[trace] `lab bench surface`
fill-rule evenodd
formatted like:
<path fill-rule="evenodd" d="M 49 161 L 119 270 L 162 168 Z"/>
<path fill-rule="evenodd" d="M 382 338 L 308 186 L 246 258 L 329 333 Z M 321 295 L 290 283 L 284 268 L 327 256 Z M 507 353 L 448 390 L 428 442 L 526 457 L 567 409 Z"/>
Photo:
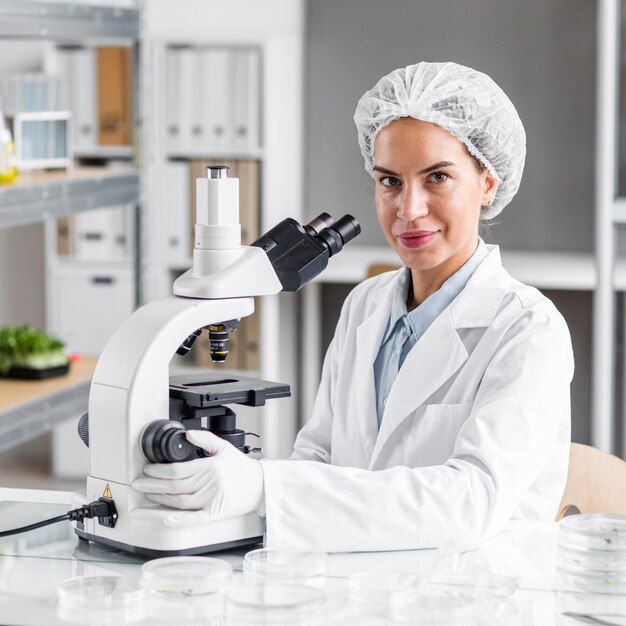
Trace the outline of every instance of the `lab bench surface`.
<path fill-rule="evenodd" d="M 393 571 L 416 575 L 438 581 L 433 588 L 450 589 L 478 597 L 490 610 L 490 620 L 463 624 L 564 626 L 582 623 L 566 616 L 564 612 L 626 615 L 626 596 L 584 593 L 565 589 L 556 575 L 557 525 L 551 523 L 511 522 L 504 531 L 478 546 L 461 553 L 448 547 L 441 549 L 330 555 L 328 573 L 314 583 L 326 593 L 326 603 L 305 617 L 280 622 L 289 624 L 378 625 L 397 623 L 387 617 L 363 615 L 363 609 L 349 600 L 348 576 L 362 571 L 385 572 Z M 83 622 L 79 612 L 69 614 L 57 604 L 57 587 L 63 580 L 78 576 L 125 576 L 138 580 L 144 559 L 96 544 L 79 541 L 72 533 L 68 522 L 0 540 L 0 624 L 52 625 Z M 250 615 L 252 622 L 236 620 L 224 613 L 223 596 L 169 597 L 151 595 L 146 603 L 144 618 L 133 613 L 133 624 L 152 624 L 209 623 L 215 626 L 248 623 L 274 623 L 261 613 Z M 69 494 L 62 492 L 31 492 L 24 490 L 2 489 L 0 493 L 0 531 L 63 513 L 69 508 Z M 230 562 L 235 574 L 225 594 L 236 596 L 246 583 L 242 570 L 244 548 L 209 555 Z M 472 574 L 459 579 L 460 563 Z M 112 623 L 103 612 L 100 623 Z M 211 618 L 207 620 L 207 609 L 211 606 Z"/>
<path fill-rule="evenodd" d="M 82 357 L 77 361 L 73 362 L 67 375 L 38 381 L 26 380 L 0 379 L 0 451 L 6 450 L 29 440 L 48 431 L 55 423 L 76 415 L 87 410 L 89 387 L 97 362 L 97 357 Z"/>

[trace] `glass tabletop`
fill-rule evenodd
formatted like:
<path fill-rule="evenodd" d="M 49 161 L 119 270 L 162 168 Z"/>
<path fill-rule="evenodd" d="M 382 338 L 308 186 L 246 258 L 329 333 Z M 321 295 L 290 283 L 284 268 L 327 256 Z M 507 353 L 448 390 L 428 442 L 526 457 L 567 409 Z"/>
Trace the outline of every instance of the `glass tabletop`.
<path fill-rule="evenodd" d="M 7 537 L 0 538 L 0 558 L 13 557 L 115 564 L 133 566 L 137 569 L 150 558 L 98 543 L 80 539 L 75 533 L 69 521 L 62 521 L 55 524 L 27 532 Z M 0 501 L 0 531 L 23 526 L 65 514 L 71 507 L 66 504 L 10 501 Z M 246 547 L 211 553 L 211 556 L 228 561 L 234 571 L 242 571 L 243 557 L 251 548 Z"/>
<path fill-rule="evenodd" d="M 452 544 L 439 549 L 330 555 L 328 571 L 321 581 L 316 582 L 328 597 L 323 607 L 323 624 L 386 623 L 374 620 L 364 621 L 363 608 L 349 604 L 348 577 L 359 572 L 396 572 L 426 576 L 431 584 L 467 589 L 479 596 L 493 614 L 508 624 L 576 624 L 565 613 L 626 615 L 626 596 L 610 596 L 567 591 L 556 586 L 554 574 L 558 535 L 555 527 L 531 525 L 515 526 L 478 546 L 464 549 Z M 100 544 L 77 539 L 68 521 L 0 540 L 0 622 L 8 624 L 41 624 L 94 623 L 94 615 L 79 616 L 62 612 L 57 599 L 59 585 L 71 578 L 92 577 L 101 580 L 115 575 L 138 581 L 141 574 L 141 567 L 148 559 Z M 182 615 L 190 621 L 201 619 L 216 624 L 240 623 L 228 621 L 226 599 L 247 583 L 242 572 L 243 558 L 249 547 L 209 555 L 229 562 L 235 573 L 224 601 L 204 598 L 152 598 L 147 604 L 147 616 L 133 615 L 133 622 L 143 624 L 179 624 Z M 71 506 L 65 503 L 23 502 L 6 500 L 0 502 L 0 531 L 64 514 Z M 217 622 L 209 619 L 218 608 Z"/>

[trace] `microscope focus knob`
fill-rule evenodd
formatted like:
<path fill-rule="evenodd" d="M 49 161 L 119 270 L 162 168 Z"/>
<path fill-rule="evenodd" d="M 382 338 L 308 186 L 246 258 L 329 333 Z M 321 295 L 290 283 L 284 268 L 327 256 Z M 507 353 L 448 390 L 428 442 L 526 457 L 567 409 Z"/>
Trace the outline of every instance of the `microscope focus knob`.
<path fill-rule="evenodd" d="M 186 429 L 181 423 L 174 420 L 163 419 L 155 421 L 148 425 L 143 434 L 141 441 L 142 450 L 145 457 L 150 463 L 169 463 L 186 461 L 198 458 L 197 450 L 186 438 Z"/>

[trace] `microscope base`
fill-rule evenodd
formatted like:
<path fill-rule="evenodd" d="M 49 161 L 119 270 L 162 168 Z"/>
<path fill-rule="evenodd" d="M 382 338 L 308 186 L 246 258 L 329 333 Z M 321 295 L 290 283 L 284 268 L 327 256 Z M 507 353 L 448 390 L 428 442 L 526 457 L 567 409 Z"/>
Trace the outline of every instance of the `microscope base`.
<path fill-rule="evenodd" d="M 82 522 L 73 522 L 74 531 L 80 538 L 129 552 L 153 557 L 203 554 L 262 542 L 265 528 L 265 520 L 255 513 L 251 513 L 231 518 L 173 527 L 164 521 L 177 510 L 157 505 L 133 507 L 129 500 L 134 494 L 130 487 L 110 482 L 118 514 L 117 522 L 114 527 L 102 526 L 97 518 L 86 519 Z M 73 493 L 72 504 L 77 507 L 98 497 L 87 498 L 85 491 Z M 100 480 L 89 478 L 95 486 L 89 491 L 94 495 L 102 492 L 99 486 Z"/>
<path fill-rule="evenodd" d="M 90 534 L 75 528 L 76 535 L 81 539 L 96 542 L 117 549 L 134 554 L 156 558 L 174 556 L 186 556 L 199 555 L 246 546 L 252 546 L 258 544 L 262 544 L 263 540 L 262 536 L 226 542 L 225 543 L 209 545 L 177 550 L 160 550 L 126 544 L 103 537 Z"/>

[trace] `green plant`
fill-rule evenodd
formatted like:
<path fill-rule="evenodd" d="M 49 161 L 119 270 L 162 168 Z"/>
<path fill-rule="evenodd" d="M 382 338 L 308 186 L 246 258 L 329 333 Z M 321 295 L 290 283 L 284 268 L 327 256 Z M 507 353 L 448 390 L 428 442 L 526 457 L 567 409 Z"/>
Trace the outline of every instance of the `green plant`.
<path fill-rule="evenodd" d="M 65 344 L 56 338 L 41 331 L 36 330 L 29 326 L 8 326 L 0 328 L 0 374 L 4 374 L 14 367 L 20 367 L 40 369 L 65 365 L 68 361 L 63 349 Z"/>

